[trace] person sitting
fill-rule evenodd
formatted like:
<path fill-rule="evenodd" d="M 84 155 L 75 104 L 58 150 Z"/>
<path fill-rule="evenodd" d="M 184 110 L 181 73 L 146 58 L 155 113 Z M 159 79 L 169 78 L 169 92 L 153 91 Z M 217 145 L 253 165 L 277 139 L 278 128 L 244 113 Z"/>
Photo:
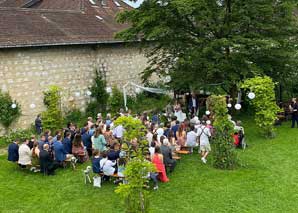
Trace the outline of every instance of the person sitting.
<path fill-rule="evenodd" d="M 39 145 L 39 150 L 42 150 L 44 145 L 44 144 L 48 143 L 46 141 L 46 136 L 44 135 L 42 135 L 39 142 L 38 141 Z"/>
<path fill-rule="evenodd" d="M 116 161 L 119 157 L 120 150 L 119 149 L 119 144 L 117 143 L 115 143 L 111 145 L 110 148 L 110 149 L 107 154 L 109 160 L 114 161 Z"/>
<path fill-rule="evenodd" d="M 172 158 L 172 151 L 170 147 L 168 146 L 170 145 L 168 140 L 166 137 L 165 140 L 164 138 L 161 146 L 160 149 L 163 156 L 163 161 L 165 166 L 170 168 L 170 172 L 173 172 L 176 165 L 176 160 Z"/>
<path fill-rule="evenodd" d="M 61 141 L 62 138 L 61 135 L 57 135 L 57 139 L 54 143 L 53 145 L 54 145 L 55 160 L 59 163 L 61 163 L 66 160 L 66 159 L 71 157 L 66 151 L 64 148 L 64 147 Z"/>
<path fill-rule="evenodd" d="M 72 147 L 71 136 L 71 132 L 66 132 L 65 138 L 63 139 L 62 143 L 66 152 L 70 154 L 72 154 Z"/>
<path fill-rule="evenodd" d="M 102 172 L 101 170 L 100 163 L 100 162 L 102 158 L 100 155 L 100 154 L 99 150 L 95 149 L 97 150 L 94 150 L 93 154 L 92 163 L 92 169 L 95 174 L 98 174 Z"/>
<path fill-rule="evenodd" d="M 18 148 L 19 150 L 18 142 L 19 144 L 19 139 L 16 139 L 15 141 L 11 143 L 8 147 L 8 161 L 15 162 L 17 162 L 19 159 L 19 155 Z"/>
<path fill-rule="evenodd" d="M 35 167 L 39 167 L 39 157 L 40 151 L 38 147 L 38 143 L 36 140 L 33 145 L 33 147 L 31 151 L 32 151 L 32 166 L 36 168 L 35 169 L 34 171 L 36 172 L 39 170 Z"/>
<path fill-rule="evenodd" d="M 32 164 L 31 160 L 31 156 L 32 154 L 30 149 L 28 145 L 29 144 L 29 140 L 27 139 L 22 143 L 24 144 L 21 144 L 18 150 L 19 154 L 19 158 L 18 163 L 21 168 L 26 168 L 27 166 Z"/>
<path fill-rule="evenodd" d="M 108 160 L 107 155 L 107 153 L 105 152 L 103 152 L 102 155 L 103 158 L 102 159 L 100 162 L 100 168 L 101 168 L 103 173 L 105 174 L 103 175 L 109 176 L 113 175 L 115 171 L 115 170 L 114 166 L 116 165 L 116 161 L 114 161 Z"/>
<path fill-rule="evenodd" d="M 82 141 L 81 134 L 79 133 L 77 133 L 74 138 L 74 140 L 72 144 L 72 154 L 77 158 L 78 158 L 80 163 L 82 163 L 88 160 L 88 155 L 84 149 L 84 146 Z"/>
<path fill-rule="evenodd" d="M 161 154 L 161 150 L 159 146 L 156 146 L 155 148 L 155 152 L 151 161 L 155 166 L 157 171 L 159 172 L 158 177 L 161 182 L 168 182 L 169 180 L 166 174 L 165 166 L 163 162 L 163 155 Z"/>
<path fill-rule="evenodd" d="M 91 139 L 93 143 L 93 149 L 97 149 L 101 152 L 106 151 L 107 149 L 106 145 L 107 143 L 104 136 L 101 128 L 99 127 L 98 127 L 95 132 L 94 137 L 93 135 Z"/>
<path fill-rule="evenodd" d="M 41 150 L 39 154 L 40 166 L 40 172 L 47 175 L 52 175 L 56 174 L 53 172 L 58 168 L 58 164 L 52 160 L 49 154 L 48 149 L 49 151 L 49 145 L 44 143 L 43 150 Z"/>
<path fill-rule="evenodd" d="M 196 134 L 194 125 L 191 125 L 190 127 L 190 131 L 187 133 L 186 138 L 186 145 L 187 147 L 191 147 L 190 150 L 191 153 L 193 153 L 193 147 L 195 147 L 197 142 L 197 134 Z"/>

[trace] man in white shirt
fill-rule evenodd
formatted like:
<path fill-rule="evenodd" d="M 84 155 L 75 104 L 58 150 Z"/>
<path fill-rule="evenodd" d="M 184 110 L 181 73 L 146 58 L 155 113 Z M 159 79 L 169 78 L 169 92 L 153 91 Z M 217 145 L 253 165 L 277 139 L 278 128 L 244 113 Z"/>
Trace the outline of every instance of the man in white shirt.
<path fill-rule="evenodd" d="M 197 134 L 200 139 L 200 146 L 201 158 L 202 162 L 206 164 L 207 160 L 208 159 L 206 159 L 208 155 L 211 150 L 211 147 L 209 141 L 209 137 L 211 137 L 211 133 L 209 128 L 203 123 L 200 128 L 197 129 Z"/>

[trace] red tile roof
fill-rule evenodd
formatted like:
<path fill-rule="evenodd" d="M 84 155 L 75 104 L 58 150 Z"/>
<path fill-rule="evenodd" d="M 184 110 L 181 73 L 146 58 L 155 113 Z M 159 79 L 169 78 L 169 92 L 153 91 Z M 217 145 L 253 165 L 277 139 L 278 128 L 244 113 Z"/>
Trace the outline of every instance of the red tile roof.
<path fill-rule="evenodd" d="M 116 23 L 115 18 L 116 14 L 120 11 L 131 8 L 120 0 L 104 0 L 105 4 L 101 4 L 101 0 L 0 0 L 0 48 L 35 46 L 67 45 L 76 44 L 117 43 L 115 42 L 122 42 L 114 38 L 115 33 L 123 29 L 128 26 Z M 27 9 L 26 5 L 31 5 Z M 91 4 L 95 1 L 96 5 Z"/>

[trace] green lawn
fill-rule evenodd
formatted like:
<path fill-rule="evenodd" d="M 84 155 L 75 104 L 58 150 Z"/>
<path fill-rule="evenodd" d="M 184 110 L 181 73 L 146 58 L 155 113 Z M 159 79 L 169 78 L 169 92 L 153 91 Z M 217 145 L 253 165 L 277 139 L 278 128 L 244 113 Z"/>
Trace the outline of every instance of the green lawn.
<path fill-rule="evenodd" d="M 152 212 L 255 212 L 297 212 L 298 206 L 298 136 L 298 128 L 291 129 L 288 122 L 278 129 L 278 137 L 273 140 L 264 140 L 258 135 L 253 123 L 244 122 L 249 149 L 238 153 L 243 166 L 235 171 L 223 171 L 212 168 L 209 162 L 204 166 L 196 154 L 189 156 L 183 156 L 174 173 L 170 175 L 170 183 L 160 184 L 159 190 L 152 192 L 151 206 Z M 0 156 L 0 212 L 118 212 L 123 212 L 122 203 L 114 192 L 115 186 L 111 183 L 104 183 L 102 189 L 95 189 L 90 185 L 83 185 L 82 169 L 87 165 L 82 166 L 75 171 L 69 170 L 59 170 L 56 176 L 46 177 L 41 175 L 19 170 L 16 166 L 6 161 L 6 156 Z"/>

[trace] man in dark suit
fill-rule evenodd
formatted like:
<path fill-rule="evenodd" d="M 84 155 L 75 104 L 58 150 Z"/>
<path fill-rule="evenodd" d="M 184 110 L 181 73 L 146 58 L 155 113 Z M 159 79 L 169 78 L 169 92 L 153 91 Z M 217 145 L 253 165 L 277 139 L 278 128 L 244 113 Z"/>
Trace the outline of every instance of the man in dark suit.
<path fill-rule="evenodd" d="M 168 139 L 164 139 L 160 148 L 163 156 L 165 166 L 170 168 L 170 172 L 172 172 L 174 169 L 176 165 L 176 160 L 174 159 L 172 159 L 172 152 L 169 146 L 169 142 Z"/>
<path fill-rule="evenodd" d="M 49 175 L 54 175 L 54 171 L 58 168 L 58 164 L 56 163 L 52 160 L 48 151 L 49 149 L 49 145 L 44 143 L 43 150 L 41 150 L 39 155 L 40 163 L 40 172 Z"/>
<path fill-rule="evenodd" d="M 294 128 L 295 126 L 295 121 L 297 124 L 297 128 L 298 126 L 298 105 L 296 101 L 296 98 L 292 98 L 292 102 L 290 106 L 289 107 L 290 110 L 292 114 L 292 126 L 290 127 Z"/>
<path fill-rule="evenodd" d="M 69 154 L 73 153 L 72 152 L 72 147 L 71 136 L 71 132 L 66 132 L 65 138 L 63 139 L 62 143 L 66 152 Z"/>
<path fill-rule="evenodd" d="M 42 115 L 38 114 L 35 120 L 35 126 L 37 134 L 40 135 L 42 131 L 42 123 L 41 116 Z"/>
<path fill-rule="evenodd" d="M 15 162 L 17 162 L 19 158 L 18 148 L 19 150 L 18 142 L 19 144 L 19 139 L 16 139 L 15 141 L 11 143 L 8 147 L 8 161 Z"/>
<path fill-rule="evenodd" d="M 62 138 L 61 135 L 57 135 L 57 141 L 56 141 L 53 143 L 55 156 L 55 160 L 59 163 L 63 162 L 67 157 L 66 155 L 68 154 L 65 150 L 63 145 L 61 141 Z"/>
<path fill-rule="evenodd" d="M 192 93 L 188 103 L 188 107 L 190 112 L 191 112 L 191 115 L 196 115 L 198 110 L 199 105 L 198 104 L 198 100 L 195 94 L 193 93 Z"/>
<path fill-rule="evenodd" d="M 88 126 L 87 129 L 86 127 L 82 133 L 82 139 L 83 143 L 87 150 L 89 157 L 93 156 L 92 155 L 92 143 L 90 134 L 88 134 Z"/>

